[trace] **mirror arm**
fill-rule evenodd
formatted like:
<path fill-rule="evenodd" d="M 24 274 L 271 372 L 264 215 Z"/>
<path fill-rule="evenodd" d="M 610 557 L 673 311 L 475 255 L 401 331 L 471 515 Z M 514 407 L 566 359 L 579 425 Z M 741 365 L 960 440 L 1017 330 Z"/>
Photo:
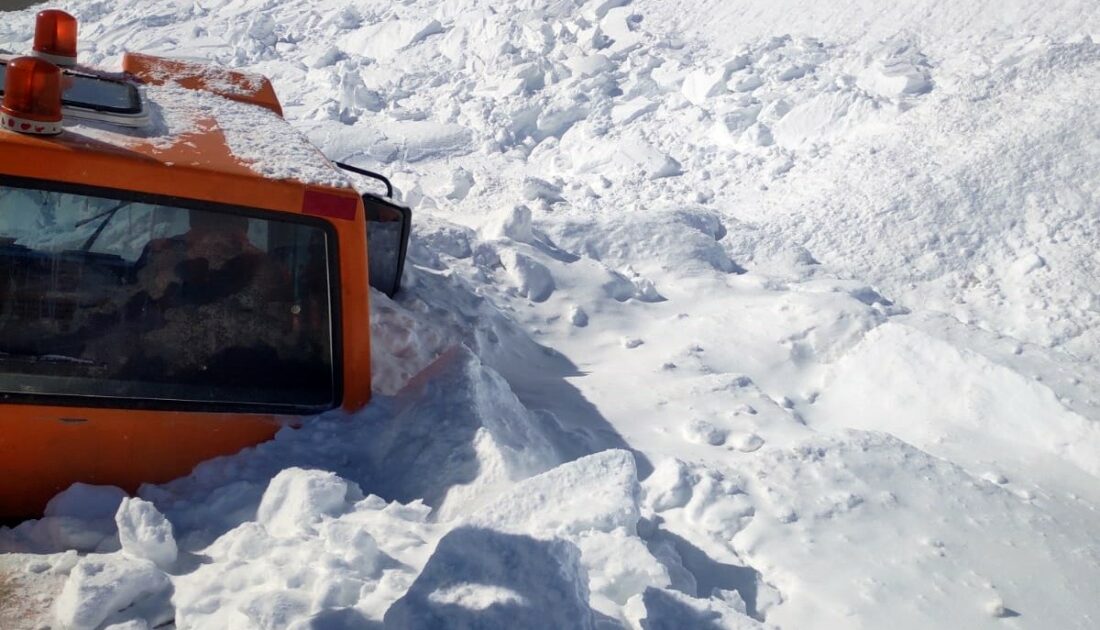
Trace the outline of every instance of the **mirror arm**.
<path fill-rule="evenodd" d="M 392 183 L 384 176 L 378 173 L 337 161 L 334 161 L 334 164 L 341 169 L 348 171 L 374 179 L 384 184 L 386 188 L 386 197 L 392 199 L 394 191 Z"/>

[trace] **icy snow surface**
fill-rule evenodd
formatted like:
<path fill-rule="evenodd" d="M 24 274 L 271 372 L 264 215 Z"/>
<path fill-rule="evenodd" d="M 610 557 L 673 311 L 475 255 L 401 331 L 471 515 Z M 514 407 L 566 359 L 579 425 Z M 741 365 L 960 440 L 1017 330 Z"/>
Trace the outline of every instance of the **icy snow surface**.
<path fill-rule="evenodd" d="M 327 415 L 236 456 L 203 463 L 189 476 L 126 498 L 116 489 L 75 486 L 55 499 L 44 517 L 0 533 L 0 627 L 229 628 L 1100 628 L 1100 248 L 1100 6 L 1093 0 L 900 0 L 896 2 L 696 0 L 357 1 L 62 2 L 81 19 L 82 60 L 112 67 L 123 50 L 205 59 L 272 78 L 291 122 L 330 156 L 390 174 L 416 218 L 404 293 L 395 301 L 373 296 L 375 403 L 356 419 Z M 0 48 L 29 47 L 33 11 L 4 14 Z"/>

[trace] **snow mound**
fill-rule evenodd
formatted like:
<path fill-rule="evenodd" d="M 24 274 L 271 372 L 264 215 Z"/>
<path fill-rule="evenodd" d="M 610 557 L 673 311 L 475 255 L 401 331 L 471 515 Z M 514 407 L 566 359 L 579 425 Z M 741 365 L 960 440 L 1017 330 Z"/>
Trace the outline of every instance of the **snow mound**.
<path fill-rule="evenodd" d="M 561 540 L 538 540 L 530 537 L 461 526 L 443 537 L 425 567 L 404 597 L 396 602 L 385 616 L 385 628 L 496 628 L 517 627 L 537 629 L 575 628 L 592 629 L 596 627 L 594 615 L 588 604 L 587 580 L 575 545 Z"/>
<path fill-rule="evenodd" d="M 127 496 L 122 489 L 112 486 L 97 486 L 78 482 L 55 496 L 48 502 L 43 515 L 49 517 L 69 517 L 89 520 L 113 517 Z"/>
<path fill-rule="evenodd" d="M 722 242 L 726 237 L 727 229 L 718 215 L 705 208 L 657 208 L 644 208 L 612 221 L 563 221 L 550 227 L 547 232 L 559 246 L 573 252 L 578 252 L 616 268 L 632 267 L 644 274 L 675 269 L 683 274 L 701 269 L 736 274 L 744 270 L 730 256 Z"/>
<path fill-rule="evenodd" d="M 0 551 L 32 550 L 41 553 L 59 552 L 72 549 L 87 553 L 97 551 L 107 552 L 119 549 L 114 518 L 127 494 L 119 488 L 111 486 L 98 486 L 81 483 L 76 483 L 51 499 L 46 506 L 43 518 L 22 523 L 10 530 L 0 528 Z"/>
<path fill-rule="evenodd" d="M 1024 458 L 1045 456 L 1068 462 L 1093 475 L 1100 476 L 1100 425 L 1072 410 L 1046 385 L 970 351 L 964 350 L 907 325 L 890 323 L 871 331 L 858 346 L 833 366 L 828 390 L 809 412 L 809 419 L 843 417 L 846 427 L 883 429 L 933 453 L 942 452 L 975 466 L 986 455 L 1002 459 L 1011 451 Z M 896 403 L 899 398 L 909 402 L 901 407 Z"/>
<path fill-rule="evenodd" d="M 458 348 L 444 355 L 400 393 L 398 399 L 402 405 L 394 419 L 373 436 L 370 447 L 374 454 L 375 484 L 397 500 L 421 498 L 430 505 L 437 507 L 442 518 L 473 512 L 485 498 L 515 482 L 547 470 L 561 461 L 552 441 L 543 431 L 543 424 L 520 402 L 502 377 L 485 366 L 465 348 Z"/>
<path fill-rule="evenodd" d="M 768 624 L 785 625 L 813 614 L 823 626 L 841 624 L 853 614 L 873 625 L 888 624 L 902 616 L 909 625 L 931 627 L 961 623 L 969 627 L 990 627 L 998 621 L 987 613 L 987 602 L 998 598 L 1008 610 L 1026 610 L 1048 622 L 1076 625 L 1079 615 L 1097 614 L 1081 578 L 1096 560 L 1094 552 L 1082 554 L 1068 542 L 1090 527 L 1091 517 L 1063 497 L 1047 496 L 1030 500 L 884 434 L 849 432 L 831 437 L 813 437 L 789 449 L 763 449 L 740 470 L 745 476 L 742 490 L 754 509 L 733 536 L 731 544 L 739 555 L 764 574 L 781 594 L 802 593 L 767 611 Z M 942 589 L 951 605 L 945 608 L 904 595 L 918 583 Z M 691 507 L 661 513 L 675 528 L 690 527 L 682 518 Z M 834 604 L 855 585 L 868 596 L 840 607 Z M 1034 575 L 1049 571 L 1051 581 L 1036 582 Z M 715 540 L 731 540 L 726 530 Z"/>

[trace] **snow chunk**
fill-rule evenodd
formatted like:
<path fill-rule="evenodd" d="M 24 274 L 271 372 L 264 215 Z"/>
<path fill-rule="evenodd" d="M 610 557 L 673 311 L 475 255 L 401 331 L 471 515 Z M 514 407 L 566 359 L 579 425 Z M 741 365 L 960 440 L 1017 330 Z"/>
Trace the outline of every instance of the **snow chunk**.
<path fill-rule="evenodd" d="M 587 575 L 581 563 L 577 546 L 562 540 L 539 540 L 524 536 L 467 527 L 460 527 L 443 537 L 421 573 L 405 595 L 387 611 L 384 621 L 386 627 L 407 629 L 462 628 L 574 628 L 582 630 L 595 628 L 595 618 L 588 604 Z"/>
<path fill-rule="evenodd" d="M 373 495 L 355 504 L 342 516 L 326 519 L 314 529 L 292 538 L 276 538 L 257 522 L 247 522 L 228 532 L 203 551 L 210 561 L 176 580 L 176 622 L 179 628 L 292 628 L 328 626 L 320 621 L 327 618 L 331 624 L 340 610 L 359 605 L 369 609 L 376 617 L 411 584 L 414 571 L 406 562 L 419 567 L 426 558 L 425 506 L 389 504 Z"/>
<path fill-rule="evenodd" d="M 545 229 L 557 245 L 569 251 L 581 251 L 613 268 L 635 267 L 640 275 L 663 275 L 667 269 L 678 269 L 685 274 L 690 270 L 707 270 L 728 273 L 744 273 L 743 269 L 729 257 L 729 253 L 721 242 L 727 231 L 724 222 L 732 219 L 721 218 L 714 212 L 701 207 L 684 207 L 666 208 L 659 205 L 639 211 L 625 211 L 613 220 L 579 221 L 561 221 L 546 225 Z M 631 296 L 636 289 L 631 282 Z"/>
<path fill-rule="evenodd" d="M 548 204 L 564 201 L 561 186 L 552 183 L 536 177 L 525 177 L 523 183 L 522 187 L 524 198 L 530 201 L 544 201 Z"/>
<path fill-rule="evenodd" d="M 409 20 L 395 19 L 365 27 L 346 35 L 340 42 L 342 48 L 349 52 L 376 59 L 388 59 L 396 56 L 405 49 L 422 41 L 429 36 L 444 31 L 438 20 Z"/>
<path fill-rule="evenodd" d="M 642 44 L 643 38 L 640 32 L 636 30 L 636 17 L 630 6 L 620 6 L 609 10 L 600 21 L 600 30 L 612 40 L 610 50 L 619 53 L 634 49 Z"/>
<path fill-rule="evenodd" d="M 565 60 L 564 63 L 574 74 L 584 77 L 593 76 L 606 71 L 613 66 L 607 56 L 602 54 L 592 54 L 594 55 L 571 57 Z"/>
<path fill-rule="evenodd" d="M 796 148 L 808 143 L 830 139 L 842 134 L 868 118 L 875 110 L 874 104 L 869 98 L 846 92 L 820 94 L 794 107 L 780 120 L 773 127 L 773 135 L 777 143 L 786 148 Z"/>
<path fill-rule="evenodd" d="M 1010 267 L 1012 272 L 1019 276 L 1024 276 L 1029 274 L 1046 266 L 1046 262 L 1038 253 L 1031 252 L 1017 259 Z"/>
<path fill-rule="evenodd" d="M 692 497 L 692 489 L 698 479 L 688 468 L 687 464 L 678 459 L 668 458 L 658 463 L 653 472 L 646 480 L 644 484 L 645 504 L 656 513 L 685 506 Z"/>
<path fill-rule="evenodd" d="M 586 327 L 590 321 L 587 313 L 583 308 L 578 305 L 571 305 L 567 314 L 568 321 L 574 326 L 579 327 Z"/>
<path fill-rule="evenodd" d="M 630 0 L 591 0 L 585 4 L 583 12 L 586 17 L 599 19 L 604 17 L 611 9 L 624 6 L 629 4 Z"/>
<path fill-rule="evenodd" d="M 612 108 L 611 115 L 612 122 L 617 125 L 624 125 L 632 122 L 644 114 L 656 111 L 658 107 L 658 103 L 644 96 L 640 96 L 616 105 Z"/>
<path fill-rule="evenodd" d="M 487 238 L 504 238 L 523 243 L 534 243 L 534 238 L 532 227 L 532 210 L 525 205 L 520 204 L 499 213 L 489 221 L 483 231 Z"/>
<path fill-rule="evenodd" d="M 471 144 L 473 136 L 470 130 L 458 124 L 416 120 L 411 121 L 396 121 L 387 125 L 384 130 L 388 142 L 392 148 L 394 157 L 409 162 L 414 162 L 454 155 L 468 153 L 472 148 Z"/>
<path fill-rule="evenodd" d="M 545 265 L 521 253 L 508 249 L 499 252 L 500 260 L 514 282 L 520 294 L 537 303 L 546 301 L 553 293 L 556 287 L 552 273 Z"/>
<path fill-rule="evenodd" d="M 759 75 L 754 73 L 746 76 L 737 78 L 735 81 L 731 80 L 733 84 L 730 88 L 732 91 L 739 92 L 752 92 L 763 85 L 763 81 Z"/>
<path fill-rule="evenodd" d="M 592 532 L 581 536 L 577 542 L 581 550 L 585 566 L 589 568 L 590 588 L 594 593 L 607 598 L 620 606 L 626 604 L 631 597 L 649 587 L 668 587 L 671 582 L 667 568 L 651 554 L 643 540 L 632 534 L 621 530 L 610 532 Z"/>
<path fill-rule="evenodd" d="M 174 538 L 172 526 L 153 504 L 140 498 L 129 498 L 123 500 L 115 516 L 119 537 L 123 552 L 131 556 L 152 561 L 159 568 L 166 569 L 175 563 L 178 553 L 177 545 Z"/>
<path fill-rule="evenodd" d="M 561 144 L 561 150 L 572 170 L 578 174 L 592 172 L 620 176 L 639 172 L 648 179 L 653 180 L 681 174 L 681 164 L 667 154 L 654 147 L 646 138 L 636 131 L 628 131 L 615 143 L 592 137 L 585 131 L 575 129 L 564 135 Z"/>
<path fill-rule="evenodd" d="M 875 54 L 875 58 L 868 68 L 859 75 L 857 85 L 869 92 L 888 98 L 896 98 L 919 95 L 930 92 L 933 86 L 926 57 L 912 44 L 903 40 L 893 40 L 885 43 Z"/>
<path fill-rule="evenodd" d="M 81 560 L 73 569 L 55 605 L 56 619 L 60 626 L 72 630 L 94 630 L 119 611 L 139 603 L 151 606 L 147 614 L 163 622 L 167 608 L 167 618 L 172 618 L 166 597 L 171 591 L 171 584 L 166 575 L 158 569 L 151 561 L 122 555 L 106 556 L 89 556 Z"/>
<path fill-rule="evenodd" d="M 758 122 L 751 125 L 743 134 L 743 138 L 750 144 L 754 146 L 764 147 L 774 145 L 774 139 L 770 129 L 767 125 Z"/>
<path fill-rule="evenodd" d="M 716 96 L 726 91 L 725 81 L 728 74 L 725 69 L 698 69 L 691 72 L 684 78 L 681 88 L 682 95 L 692 103 L 699 106 L 703 105 L 709 98 Z"/>
<path fill-rule="evenodd" d="M 550 471 L 524 481 L 510 489 L 496 501 L 468 519 L 470 524 L 511 532 L 524 533 L 540 537 L 576 534 L 591 530 L 608 532 L 621 528 L 633 534 L 640 518 L 639 505 L 640 490 L 633 454 L 622 450 L 609 450 L 566 463 Z"/>
<path fill-rule="evenodd" d="M 535 125 L 537 131 L 536 138 L 540 140 L 553 137 L 560 137 L 577 122 L 586 118 L 589 112 L 589 107 L 585 103 L 564 99 L 560 99 L 549 105 L 538 114 Z"/>
<path fill-rule="evenodd" d="M 648 179 L 652 180 L 679 175 L 682 171 L 680 163 L 667 154 L 658 150 L 639 136 L 635 135 L 629 135 L 621 140 L 619 146 L 621 153 L 634 162 L 646 175 Z"/>
<path fill-rule="evenodd" d="M 280 473 L 272 480 L 263 496 L 256 518 L 274 537 L 293 537 L 312 531 L 323 516 L 333 516 L 347 509 L 349 502 L 363 497 L 359 487 L 330 472 L 297 468 L 288 468 Z"/>

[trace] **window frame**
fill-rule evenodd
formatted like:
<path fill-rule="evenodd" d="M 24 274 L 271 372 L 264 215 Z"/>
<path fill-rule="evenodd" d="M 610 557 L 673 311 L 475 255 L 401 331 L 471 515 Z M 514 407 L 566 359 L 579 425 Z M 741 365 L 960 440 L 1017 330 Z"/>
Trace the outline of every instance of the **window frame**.
<path fill-rule="evenodd" d="M 258 219 L 288 222 L 322 229 L 330 246 L 328 252 L 330 307 L 330 339 L 332 359 L 332 399 L 328 405 L 302 405 L 259 403 L 193 401 L 156 398 L 129 398 L 106 396 L 0 392 L 0 406 L 7 404 L 184 412 L 213 413 L 248 413 L 304 416 L 315 415 L 340 407 L 345 397 L 342 293 L 339 238 L 335 225 L 321 218 L 291 212 L 268 210 L 168 195 L 153 194 L 129 190 L 11 176 L 0 174 L 0 186 L 32 190 L 97 197 L 112 200 L 161 205 L 183 209 L 222 213 Z"/>
<path fill-rule="evenodd" d="M 84 80 L 105 83 L 120 86 L 126 90 L 130 106 L 120 107 L 75 100 L 66 97 L 67 90 L 63 84 L 61 98 L 63 106 L 80 110 L 110 114 L 133 115 L 142 114 L 145 110 L 145 103 L 140 91 L 134 83 L 123 79 L 97 75 L 93 73 L 64 68 L 61 73 L 72 80 Z M 0 59 L 0 66 L 4 66 L 5 73 L 9 59 Z M 4 91 L 2 83 L 0 83 L 0 96 Z"/>

